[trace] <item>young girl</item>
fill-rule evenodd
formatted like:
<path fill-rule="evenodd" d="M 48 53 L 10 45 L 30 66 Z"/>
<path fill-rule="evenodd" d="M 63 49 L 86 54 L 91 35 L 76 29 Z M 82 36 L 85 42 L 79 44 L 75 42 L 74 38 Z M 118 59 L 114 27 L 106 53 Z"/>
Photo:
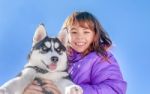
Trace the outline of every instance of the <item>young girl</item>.
<path fill-rule="evenodd" d="M 65 41 L 68 51 L 69 69 L 68 71 L 71 77 L 74 82 L 75 83 L 79 85 L 83 88 L 84 94 L 125 94 L 126 90 L 126 83 L 123 79 L 119 66 L 116 60 L 112 54 L 108 51 L 108 49 L 112 44 L 112 43 L 106 32 L 104 30 L 101 25 L 98 21 L 91 13 L 85 12 L 74 12 L 72 15 L 67 18 L 63 26 L 63 29 L 68 29 L 66 30 L 62 30 L 62 32 L 60 32 L 60 36 L 61 40 Z"/>
<path fill-rule="evenodd" d="M 91 13 L 87 12 L 75 12 L 67 18 L 63 26 L 59 36 L 60 40 L 62 40 L 67 48 L 68 59 L 69 65 L 68 71 L 73 82 L 81 86 L 84 92 L 84 94 L 125 94 L 126 92 L 126 83 L 123 79 L 119 66 L 116 60 L 112 54 L 108 51 L 108 48 L 111 47 L 112 43 L 109 37 L 102 27 L 100 23 L 98 21 Z M 32 93 L 28 93 L 26 94 L 30 94 Z"/>

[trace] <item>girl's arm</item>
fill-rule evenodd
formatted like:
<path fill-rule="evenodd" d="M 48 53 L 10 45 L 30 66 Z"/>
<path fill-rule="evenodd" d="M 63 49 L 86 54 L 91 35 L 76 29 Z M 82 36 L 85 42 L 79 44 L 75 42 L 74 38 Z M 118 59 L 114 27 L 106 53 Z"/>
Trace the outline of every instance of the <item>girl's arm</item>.
<path fill-rule="evenodd" d="M 79 85 L 83 88 L 84 91 L 84 94 L 125 94 L 126 92 L 126 83 L 123 79 L 121 72 L 117 63 L 113 56 L 110 59 L 110 63 L 106 62 L 96 62 L 93 66 L 91 74 L 91 83 L 89 84 L 83 84 L 83 83 Z"/>

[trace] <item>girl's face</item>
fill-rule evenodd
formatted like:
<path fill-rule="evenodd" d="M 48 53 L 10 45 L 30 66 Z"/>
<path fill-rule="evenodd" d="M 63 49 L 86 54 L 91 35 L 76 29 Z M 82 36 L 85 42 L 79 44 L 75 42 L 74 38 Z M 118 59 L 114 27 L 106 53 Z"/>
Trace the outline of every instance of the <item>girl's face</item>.
<path fill-rule="evenodd" d="M 70 27 L 68 33 L 69 31 L 69 37 L 68 37 L 70 45 L 73 49 L 80 53 L 82 53 L 86 52 L 92 43 L 94 38 L 95 33 L 93 33 L 95 32 L 89 29 L 90 28 L 81 27 L 77 25 L 73 26 Z"/>

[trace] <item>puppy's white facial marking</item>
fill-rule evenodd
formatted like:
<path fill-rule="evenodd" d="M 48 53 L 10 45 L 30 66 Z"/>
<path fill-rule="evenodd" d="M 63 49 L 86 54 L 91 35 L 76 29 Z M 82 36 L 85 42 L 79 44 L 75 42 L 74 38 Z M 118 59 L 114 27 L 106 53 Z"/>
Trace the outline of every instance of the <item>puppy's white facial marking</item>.
<path fill-rule="evenodd" d="M 47 47 L 48 48 L 52 47 L 51 46 L 50 42 L 45 42 L 45 44 Z"/>
<path fill-rule="evenodd" d="M 56 47 L 54 48 L 58 48 L 59 47 L 59 43 L 56 42 L 54 46 Z"/>

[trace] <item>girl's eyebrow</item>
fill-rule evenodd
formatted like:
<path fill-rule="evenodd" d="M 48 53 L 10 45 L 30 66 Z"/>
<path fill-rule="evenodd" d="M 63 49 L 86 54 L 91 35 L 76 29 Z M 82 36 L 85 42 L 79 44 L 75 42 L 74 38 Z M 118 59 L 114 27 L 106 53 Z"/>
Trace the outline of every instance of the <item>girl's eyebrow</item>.
<path fill-rule="evenodd" d="M 82 30 L 88 30 L 90 28 L 86 27 L 82 27 Z M 73 27 L 69 30 L 77 30 L 77 28 L 75 27 Z"/>
<path fill-rule="evenodd" d="M 90 28 L 83 28 L 83 30 L 88 30 Z"/>
<path fill-rule="evenodd" d="M 82 27 L 82 30 L 91 30 L 87 27 Z"/>
<path fill-rule="evenodd" d="M 70 29 L 72 30 L 77 30 L 77 29 L 73 27 L 73 28 Z"/>

